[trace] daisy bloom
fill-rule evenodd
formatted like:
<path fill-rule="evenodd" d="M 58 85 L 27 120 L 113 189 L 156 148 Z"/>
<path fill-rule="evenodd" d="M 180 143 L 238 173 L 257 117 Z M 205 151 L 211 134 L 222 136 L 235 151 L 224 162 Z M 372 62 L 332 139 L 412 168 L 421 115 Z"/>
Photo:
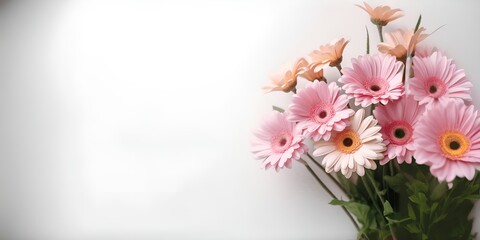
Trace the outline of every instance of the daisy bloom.
<path fill-rule="evenodd" d="M 315 141 L 322 139 L 329 140 L 332 131 L 343 131 L 348 124 L 348 120 L 354 113 L 353 109 L 347 109 L 348 100 L 347 95 L 341 94 L 341 90 L 334 81 L 328 85 L 324 82 L 315 81 L 304 89 L 295 94 L 292 99 L 292 103 L 289 107 L 289 111 L 288 120 L 292 122 L 299 122 L 298 125 L 308 135 Z"/>
<path fill-rule="evenodd" d="M 298 75 L 309 81 L 319 80 L 320 81 L 326 81 L 326 79 L 324 77 L 324 70 L 322 69 L 317 70 L 315 67 L 315 66 L 310 65 L 305 67 L 304 67 L 301 74 Z"/>
<path fill-rule="evenodd" d="M 283 67 L 280 71 L 274 74 L 270 78 L 270 82 L 261 88 L 267 93 L 274 91 L 282 91 L 287 92 L 291 91 L 295 89 L 297 83 L 297 79 L 298 75 L 302 73 L 303 69 L 309 64 L 304 58 L 298 58 L 294 63 L 289 66 L 287 65 Z"/>
<path fill-rule="evenodd" d="M 330 44 L 320 46 L 319 50 L 315 50 L 310 54 L 311 60 L 311 64 L 316 68 L 322 68 L 328 65 L 332 67 L 338 66 L 342 62 L 343 56 L 343 52 L 346 46 L 349 42 L 349 40 L 345 40 L 344 38 L 340 38 L 342 39 L 332 41 Z"/>
<path fill-rule="evenodd" d="M 303 139 L 301 129 L 297 128 L 294 123 L 287 120 L 284 113 L 280 113 L 275 111 L 263 122 L 260 129 L 254 132 L 254 138 L 252 141 L 252 146 L 251 150 L 254 154 L 255 158 L 263 161 L 263 167 L 266 169 L 273 167 L 278 171 L 280 169 L 286 167 L 291 169 L 292 159 L 298 160 L 303 153 L 307 151 L 307 147 L 303 143 Z"/>
<path fill-rule="evenodd" d="M 379 43 L 378 46 L 378 50 L 382 53 L 389 54 L 396 57 L 400 61 L 405 62 L 407 56 L 411 56 L 415 49 L 416 45 L 428 37 L 428 34 L 421 33 L 426 30 L 421 26 L 415 33 L 413 29 L 411 30 L 404 30 L 400 29 L 393 32 L 385 32 L 385 42 Z"/>
<path fill-rule="evenodd" d="M 355 98 L 355 105 L 365 107 L 370 105 L 379 103 L 386 104 L 391 101 L 396 100 L 403 95 L 402 72 L 400 71 L 403 63 L 396 61 L 395 57 L 381 54 L 383 55 L 369 55 L 361 56 L 357 59 L 352 59 L 352 68 L 343 68 L 343 75 L 338 81 L 344 84 L 342 88 L 344 89 L 349 98 Z"/>
<path fill-rule="evenodd" d="M 429 110 L 420 120 L 414 132 L 414 138 L 416 149 L 414 155 L 417 163 L 429 165 L 431 173 L 441 181 L 452 182 L 455 177 L 465 177 L 469 180 L 472 180 L 475 174 L 476 167 L 480 166 L 480 116 L 473 106 L 467 106 L 463 102 L 455 101 L 446 101 Z"/>
<path fill-rule="evenodd" d="M 390 22 L 399 18 L 403 16 L 400 9 L 392 9 L 388 6 L 381 5 L 374 8 L 373 8 L 368 4 L 364 2 L 364 6 L 359 5 L 355 5 L 365 10 L 370 16 L 370 19 L 373 24 L 380 26 L 384 26 L 388 24 Z"/>
<path fill-rule="evenodd" d="M 376 169 L 376 164 L 373 160 L 379 160 L 383 159 L 386 148 L 380 132 L 381 127 L 377 125 L 377 121 L 371 116 L 364 118 L 365 114 L 365 109 L 359 109 L 351 119 L 351 126 L 340 132 L 336 132 L 329 141 L 319 141 L 314 144 L 314 149 L 313 156 L 325 156 L 322 161 L 322 165 L 324 165 L 327 173 L 341 171 L 345 177 L 350 178 L 353 173 L 357 173 L 360 177 L 365 174 L 365 169 Z"/>
<path fill-rule="evenodd" d="M 444 53 L 435 47 L 429 46 L 420 46 L 415 49 L 415 56 L 420 57 L 418 58 L 423 58 L 431 56 L 434 52 L 439 52 L 443 55 L 445 55 Z"/>
<path fill-rule="evenodd" d="M 472 83 L 467 79 L 463 69 L 457 69 L 456 65 L 452 63 L 452 59 L 448 59 L 439 52 L 434 52 L 431 56 L 424 58 L 414 57 L 412 68 L 415 74 L 415 76 L 409 80 L 408 93 L 414 96 L 415 100 L 419 101 L 420 104 L 428 104 L 433 103 L 435 104 L 441 101 L 449 99 L 462 99 L 467 101 L 471 101 L 470 90 Z"/>
<path fill-rule="evenodd" d="M 414 100 L 412 96 L 404 96 L 399 100 L 391 103 L 386 106 L 380 105 L 372 112 L 382 127 L 382 134 L 384 142 L 387 146 L 387 150 L 385 154 L 385 158 L 379 164 L 384 165 L 392 159 L 396 157 L 399 164 L 405 162 L 409 164 L 412 162 L 412 157 L 415 150 L 413 139 L 413 135 L 415 127 L 420 117 L 424 111 L 424 107 L 420 105 Z"/>

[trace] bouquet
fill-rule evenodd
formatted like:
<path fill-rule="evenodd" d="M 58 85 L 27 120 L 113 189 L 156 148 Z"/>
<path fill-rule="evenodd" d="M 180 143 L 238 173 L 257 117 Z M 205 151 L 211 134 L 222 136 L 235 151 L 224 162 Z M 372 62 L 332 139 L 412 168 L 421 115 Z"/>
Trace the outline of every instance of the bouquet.
<path fill-rule="evenodd" d="M 264 168 L 279 170 L 292 167 L 294 162 L 304 165 L 308 171 L 333 198 L 330 204 L 342 207 L 358 231 L 358 239 L 473 239 L 472 220 L 469 215 L 479 195 L 480 186 L 477 169 L 480 165 L 480 114 L 473 105 L 470 93 L 472 86 L 463 69 L 459 68 L 444 52 L 431 46 L 423 46 L 421 42 L 430 35 L 421 24 L 421 14 L 415 26 L 407 29 L 385 29 L 389 23 L 403 16 L 401 10 L 383 6 L 372 7 L 366 3 L 357 6 L 367 12 L 379 35 L 378 52 L 370 52 L 370 34 L 366 27 L 366 52 L 351 60 L 350 67 L 342 67 L 342 55 L 350 41 L 343 38 L 322 46 L 305 57 L 300 58 L 272 77 L 271 81 L 262 88 L 267 92 L 284 91 L 291 99 L 291 104 L 283 109 L 274 105 L 273 111 L 253 134 L 252 151 L 256 159 L 261 160 Z M 339 199 L 320 178 L 318 172 L 323 172 L 347 198 Z M 324 73 L 329 67 L 338 72 L 338 78 L 326 80 Z M 304 88 L 297 88 L 297 79 L 310 81 Z"/>

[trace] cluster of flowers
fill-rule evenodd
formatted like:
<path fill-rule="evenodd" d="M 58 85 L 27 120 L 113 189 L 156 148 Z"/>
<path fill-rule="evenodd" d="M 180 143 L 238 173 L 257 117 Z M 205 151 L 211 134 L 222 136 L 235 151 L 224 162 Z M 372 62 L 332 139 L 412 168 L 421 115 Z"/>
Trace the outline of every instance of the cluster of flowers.
<path fill-rule="evenodd" d="M 474 109 L 470 92 L 472 85 L 466 76 L 464 70 L 457 67 L 450 58 L 435 48 L 416 46 L 428 36 L 422 26 L 409 30 L 400 30 L 382 33 L 382 27 L 402 16 L 401 10 L 382 6 L 374 8 L 365 3 L 361 8 L 368 12 L 371 20 L 378 28 L 380 36 L 378 47 L 379 54 L 367 54 L 351 60 L 352 67 L 341 68 L 343 52 L 349 41 L 342 39 L 320 47 L 307 57 L 298 59 L 288 68 L 273 76 L 271 82 L 264 87 L 265 92 L 275 91 L 294 92 L 291 103 L 284 113 L 273 111 L 254 134 L 252 142 L 252 151 L 257 159 L 262 160 L 265 168 L 281 169 L 285 167 L 290 168 L 294 159 L 303 162 L 301 156 L 309 151 L 303 141 L 311 138 L 314 142 L 313 156 L 323 156 L 322 164 L 327 172 L 340 172 L 349 179 L 354 173 L 360 176 L 365 174 L 366 169 L 377 169 L 376 161 L 383 165 L 393 160 L 399 164 L 421 164 L 428 165 L 432 174 L 440 181 L 452 182 L 457 177 L 464 177 L 470 180 L 474 177 L 476 168 L 480 165 L 480 114 Z M 327 82 L 322 72 L 328 67 L 337 67 L 340 73 L 338 81 Z M 310 81 L 304 89 L 296 89 L 298 77 Z M 350 98 L 360 108 L 356 111 L 349 107 Z"/>

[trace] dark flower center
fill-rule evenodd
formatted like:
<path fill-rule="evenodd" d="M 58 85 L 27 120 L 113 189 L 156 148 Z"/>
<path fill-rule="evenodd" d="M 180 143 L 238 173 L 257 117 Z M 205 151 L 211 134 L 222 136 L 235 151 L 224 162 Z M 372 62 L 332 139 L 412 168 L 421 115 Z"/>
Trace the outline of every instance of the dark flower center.
<path fill-rule="evenodd" d="M 327 112 L 325 111 L 321 111 L 318 115 L 319 117 L 323 119 L 324 118 L 327 116 Z"/>
<path fill-rule="evenodd" d="M 432 95 L 433 94 L 437 92 L 437 87 L 434 85 L 433 85 L 429 87 L 429 91 Z"/>
<path fill-rule="evenodd" d="M 288 141 L 284 138 L 282 138 L 279 143 L 281 145 L 279 146 L 284 146 L 287 142 Z"/>
<path fill-rule="evenodd" d="M 400 139 L 404 137 L 405 137 L 406 133 L 405 133 L 404 129 L 399 128 L 394 131 L 394 135 L 395 137 Z"/>
<path fill-rule="evenodd" d="M 371 87 L 370 85 L 370 90 L 374 91 L 375 92 L 379 91 L 381 88 L 377 85 L 372 85 Z"/>
<path fill-rule="evenodd" d="M 450 149 L 455 150 L 459 149 L 460 147 L 460 143 L 459 143 L 456 141 L 451 141 L 449 145 Z"/>
<path fill-rule="evenodd" d="M 343 145 L 347 147 L 349 147 L 353 145 L 353 140 L 350 138 L 348 137 L 343 140 Z"/>

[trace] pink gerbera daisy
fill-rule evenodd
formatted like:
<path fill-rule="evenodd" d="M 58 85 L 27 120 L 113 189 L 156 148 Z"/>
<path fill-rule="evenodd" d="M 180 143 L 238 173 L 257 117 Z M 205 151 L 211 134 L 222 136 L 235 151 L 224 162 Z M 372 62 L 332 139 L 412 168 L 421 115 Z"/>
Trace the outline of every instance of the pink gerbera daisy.
<path fill-rule="evenodd" d="M 401 163 L 405 162 L 410 164 L 412 162 L 412 158 L 415 148 L 413 138 L 413 133 L 418 120 L 424 111 L 424 107 L 420 105 L 410 96 L 403 96 L 400 100 L 393 102 L 386 106 L 381 105 L 376 108 L 373 113 L 379 123 L 382 127 L 382 131 L 384 142 L 387 146 L 387 150 L 385 154 L 385 158 L 379 163 L 382 165 L 386 164 L 392 159 L 396 157 L 398 162 Z"/>
<path fill-rule="evenodd" d="M 414 96 L 415 100 L 419 101 L 420 104 L 428 104 L 432 103 L 436 104 L 440 101 L 448 99 L 462 99 L 467 101 L 471 101 L 470 90 L 472 86 L 471 82 L 467 80 L 466 76 L 463 69 L 457 69 L 456 65 L 452 63 L 452 59 L 448 59 L 439 52 L 434 52 L 431 56 L 423 58 L 415 57 L 413 59 L 413 66 L 412 66 L 415 76 L 409 80 L 408 93 Z"/>
<path fill-rule="evenodd" d="M 254 154 L 256 159 L 261 159 L 263 162 L 263 167 L 266 169 L 273 167 L 278 171 L 280 169 L 286 167 L 291 169 L 292 159 L 298 160 L 303 153 L 307 151 L 307 147 L 303 143 L 302 130 L 295 126 L 295 123 L 288 121 L 284 113 L 274 112 L 263 123 L 260 129 L 254 132 L 254 138 L 252 141 L 252 151 Z"/>
<path fill-rule="evenodd" d="M 332 130 L 337 131 L 342 131 L 348 124 L 348 118 L 354 114 L 354 110 L 346 108 L 348 101 L 347 95 L 341 94 L 341 90 L 336 83 L 331 83 L 328 85 L 324 82 L 315 81 L 297 94 L 293 96 L 292 103 L 289 107 L 290 114 L 288 116 L 288 120 L 295 122 L 299 122 L 298 126 L 311 136 L 314 141 L 318 141 L 323 137 L 326 141 L 330 138 Z"/>
<path fill-rule="evenodd" d="M 382 54 L 380 55 L 369 55 L 361 56 L 357 59 L 352 59 L 352 68 L 344 68 L 343 73 L 344 74 L 339 80 L 339 82 L 344 83 L 343 88 L 346 92 L 349 98 L 355 98 L 355 105 L 365 107 L 370 105 L 379 103 L 386 104 L 390 101 L 400 98 L 403 94 L 402 74 L 400 70 L 402 67 L 402 63 L 397 61 L 395 57 Z"/>
<path fill-rule="evenodd" d="M 473 106 L 468 106 L 460 101 L 444 101 L 431 108 L 420 120 L 414 132 L 414 140 L 416 147 L 414 155 L 417 163 L 429 165 L 431 173 L 441 181 L 452 182 L 456 176 L 465 178 L 472 180 L 475 174 L 476 167 L 480 166 L 480 117 Z"/>

